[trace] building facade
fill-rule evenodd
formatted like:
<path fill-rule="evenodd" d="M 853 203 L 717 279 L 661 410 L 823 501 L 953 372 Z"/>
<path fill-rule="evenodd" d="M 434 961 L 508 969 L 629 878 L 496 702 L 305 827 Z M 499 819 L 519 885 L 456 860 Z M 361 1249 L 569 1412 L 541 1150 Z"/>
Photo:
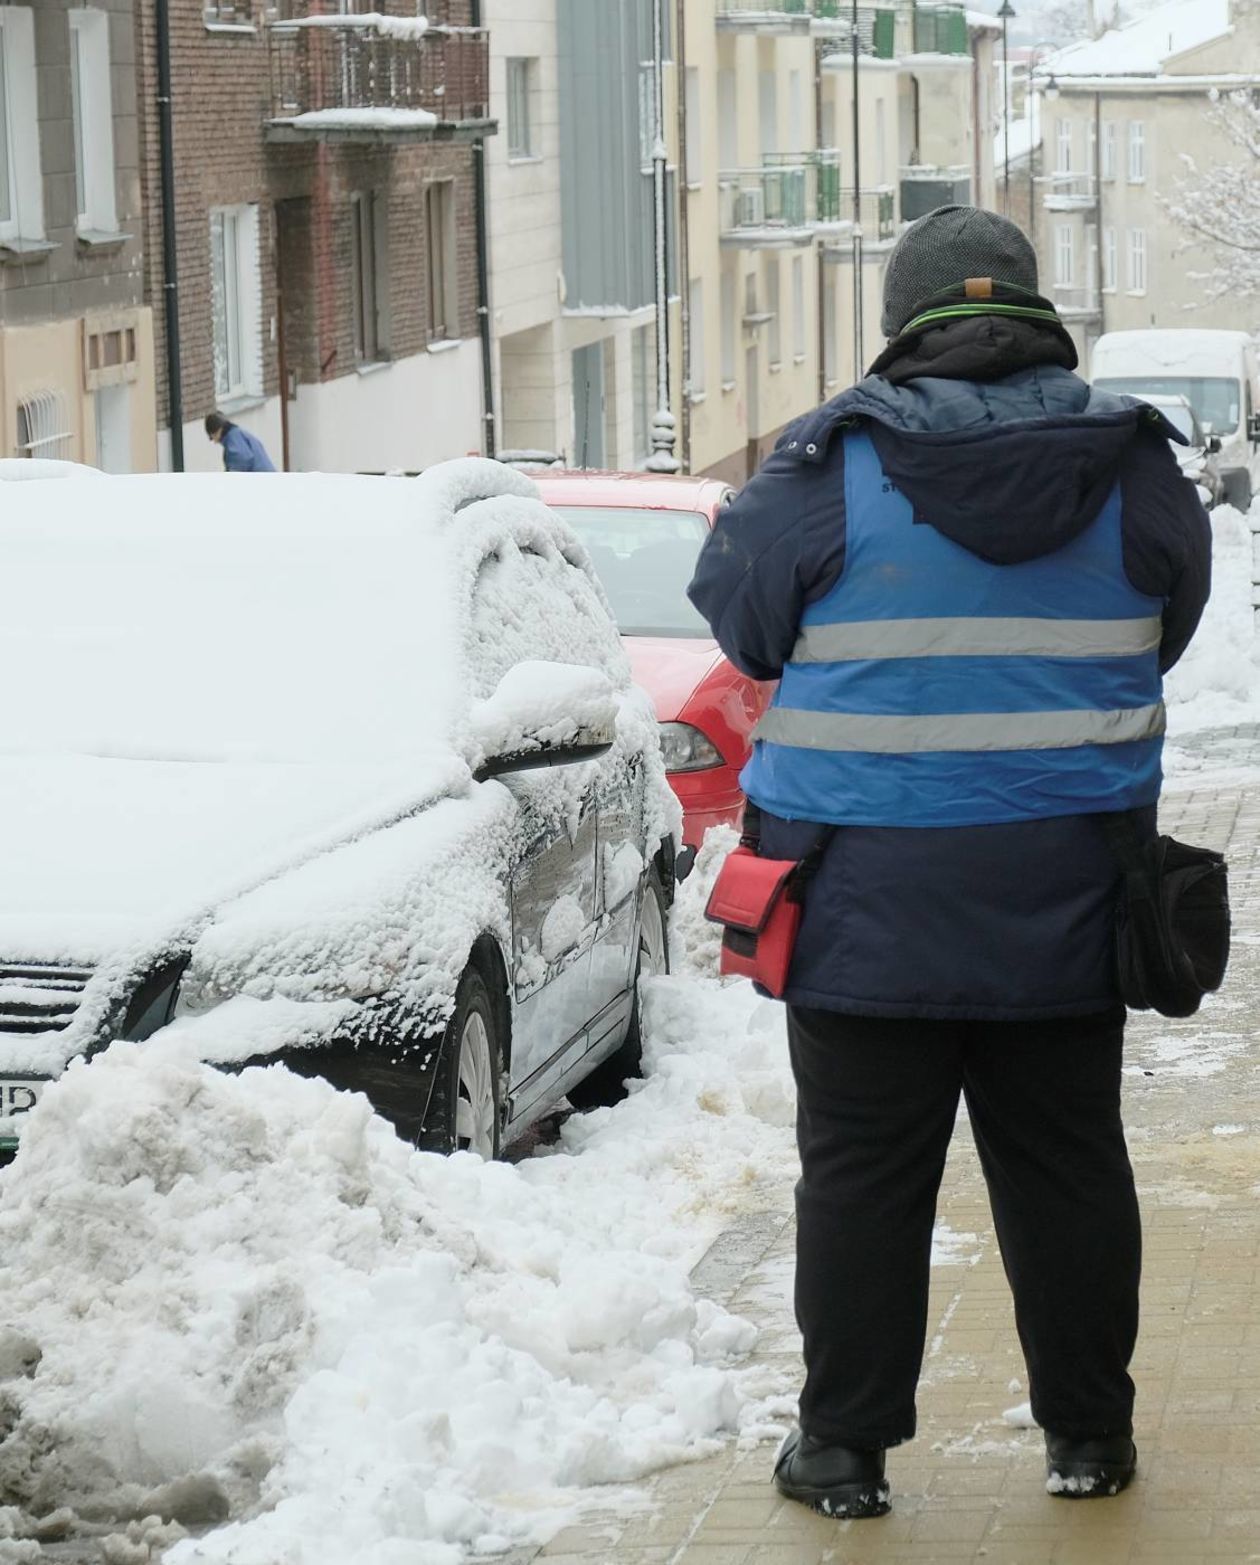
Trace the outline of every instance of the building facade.
<path fill-rule="evenodd" d="M 1043 283 L 1072 332 L 1086 368 L 1093 342 L 1104 332 L 1151 327 L 1253 328 L 1257 323 L 1232 300 L 1210 300 L 1196 275 L 1212 268 L 1211 255 L 1171 219 L 1164 204 L 1187 169 L 1181 155 L 1189 153 L 1201 167 L 1234 160 L 1239 155 L 1214 128 L 1208 113 L 1213 92 L 1260 89 L 1260 16 L 1253 7 L 1222 0 L 1185 0 L 1046 59 L 1039 69 L 1041 150 L 1040 205 L 1036 236 Z"/>
<path fill-rule="evenodd" d="M 56 458 L 91 463 L 120 473 L 154 466 L 154 349 L 151 315 L 144 302 L 141 244 L 142 223 L 132 0 L 95 0 L 91 5 L 71 5 L 65 0 L 0 5 L 0 457 Z"/>
<path fill-rule="evenodd" d="M 487 38 L 465 0 L 394 0 L 171 0 L 170 18 L 183 466 L 213 469 L 220 457 L 201 429 L 205 414 L 215 408 L 261 437 L 278 467 L 342 471 L 412 470 L 483 446 L 477 274 L 476 143 L 495 129 L 489 113 Z M 137 3 L 146 295 L 155 308 L 160 461 L 171 464 L 159 121 L 157 114 L 158 46 L 152 5 Z"/>

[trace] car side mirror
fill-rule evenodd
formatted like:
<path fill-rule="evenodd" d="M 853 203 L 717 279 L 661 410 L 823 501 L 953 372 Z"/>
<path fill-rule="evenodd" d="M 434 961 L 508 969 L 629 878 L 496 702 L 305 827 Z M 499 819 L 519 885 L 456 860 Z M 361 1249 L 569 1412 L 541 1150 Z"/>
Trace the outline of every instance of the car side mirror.
<path fill-rule="evenodd" d="M 610 750 L 616 738 L 618 697 L 610 679 L 600 669 L 545 661 L 527 661 L 510 668 L 491 697 L 475 705 L 471 718 L 474 775 L 478 781 L 526 770 L 575 764 L 599 758 Z"/>
<path fill-rule="evenodd" d="M 1247 432 L 1249 440 L 1253 443 L 1260 444 L 1260 414 L 1253 414 L 1249 416 L 1247 423 Z"/>
<path fill-rule="evenodd" d="M 1222 441 L 1220 436 L 1216 435 L 1209 435 L 1206 440 L 1205 450 L 1210 454 L 1216 454 L 1220 452 L 1222 448 Z M 1259 437 L 1254 433 L 1251 438 L 1255 439 Z"/>

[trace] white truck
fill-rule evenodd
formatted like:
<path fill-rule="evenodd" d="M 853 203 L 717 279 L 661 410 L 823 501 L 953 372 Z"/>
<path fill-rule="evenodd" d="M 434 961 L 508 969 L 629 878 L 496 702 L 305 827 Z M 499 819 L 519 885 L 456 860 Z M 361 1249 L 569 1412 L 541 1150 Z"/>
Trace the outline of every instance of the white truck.
<path fill-rule="evenodd" d="M 1091 382 L 1099 388 L 1137 396 L 1184 396 L 1205 433 L 1219 439 L 1223 500 L 1245 511 L 1252 499 L 1252 465 L 1260 445 L 1260 378 L 1255 340 L 1243 331 L 1186 328 L 1134 330 L 1106 333 L 1094 344 L 1090 369 Z"/>

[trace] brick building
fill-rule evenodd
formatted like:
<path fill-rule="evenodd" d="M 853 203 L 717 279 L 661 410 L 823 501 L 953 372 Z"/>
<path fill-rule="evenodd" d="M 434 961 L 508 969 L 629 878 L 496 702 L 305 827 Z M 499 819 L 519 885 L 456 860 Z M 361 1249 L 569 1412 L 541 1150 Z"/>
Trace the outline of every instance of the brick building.
<path fill-rule="evenodd" d="M 62 0 L 40 0 L 33 4 L 0 4 L 0 457 L 60 458 L 94 463 L 112 471 L 145 470 L 155 462 L 153 348 L 150 311 L 144 306 L 132 0 L 96 0 L 89 6 Z"/>
<path fill-rule="evenodd" d="M 480 446 L 482 391 L 478 337 L 474 162 L 476 139 L 489 133 L 486 34 L 473 26 L 472 0 L 427 0 L 420 17 L 414 0 L 170 0 L 171 59 L 185 467 L 216 467 L 220 458 L 201 430 L 203 415 L 216 407 L 263 438 L 278 467 L 336 470 L 415 469 Z M 136 0 L 146 296 L 154 306 L 161 461 L 170 461 L 163 290 L 159 125 L 156 108 L 157 54 L 153 5 Z"/>

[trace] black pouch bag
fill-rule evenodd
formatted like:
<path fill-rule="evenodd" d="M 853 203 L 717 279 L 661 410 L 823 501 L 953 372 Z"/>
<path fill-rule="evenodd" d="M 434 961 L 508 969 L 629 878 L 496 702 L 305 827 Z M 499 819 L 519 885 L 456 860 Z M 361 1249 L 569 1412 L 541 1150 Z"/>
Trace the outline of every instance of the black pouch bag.
<path fill-rule="evenodd" d="M 1224 977 L 1230 949 L 1230 918 L 1227 869 L 1223 854 L 1184 844 L 1169 837 L 1141 838 L 1130 815 L 1122 814 L 1103 816 L 1104 831 L 1124 876 L 1117 923 L 1118 977 L 1123 1000 L 1130 1009 L 1156 1011 L 1168 1017 L 1185 1018 L 1197 1012 L 1204 994 L 1218 989 Z"/>

